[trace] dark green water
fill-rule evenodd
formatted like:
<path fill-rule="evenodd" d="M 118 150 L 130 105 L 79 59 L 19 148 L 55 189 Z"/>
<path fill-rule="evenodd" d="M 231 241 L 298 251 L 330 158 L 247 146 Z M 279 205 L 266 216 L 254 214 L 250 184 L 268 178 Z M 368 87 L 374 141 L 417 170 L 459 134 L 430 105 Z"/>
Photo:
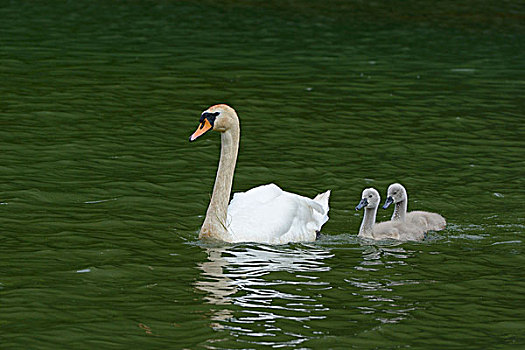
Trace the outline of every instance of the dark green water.
<path fill-rule="evenodd" d="M 524 203 L 525 141 L 525 7 L 519 2 L 502 1 L 422 2 L 412 1 L 380 3 L 329 1 L 246 2 L 98 1 L 1 1 L 0 12 L 0 339 L 1 349 L 148 349 L 171 348 L 247 349 L 268 347 L 305 349 L 320 348 L 390 349 L 403 348 L 511 349 L 525 347 Z M 204 244 L 196 239 L 215 176 L 220 136 L 212 133 L 192 144 L 186 140 L 197 126 L 201 111 L 220 101 L 233 105 L 241 117 L 242 139 L 233 191 L 273 182 L 290 191 L 309 196 L 332 188 L 330 219 L 318 242 L 280 246 Z M 389 183 L 399 181 L 408 188 L 411 209 L 439 211 L 450 223 L 445 231 L 430 234 L 426 242 L 367 245 L 355 239 L 362 213 L 353 211 L 364 187 L 375 186 L 383 196 Z M 391 211 L 381 211 L 378 219 L 387 220 Z"/>

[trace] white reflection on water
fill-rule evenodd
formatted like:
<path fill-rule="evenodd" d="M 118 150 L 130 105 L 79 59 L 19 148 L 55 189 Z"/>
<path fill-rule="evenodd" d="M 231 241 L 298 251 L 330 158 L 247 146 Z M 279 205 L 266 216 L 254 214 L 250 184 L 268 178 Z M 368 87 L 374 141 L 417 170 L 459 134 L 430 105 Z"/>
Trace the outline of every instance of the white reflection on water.
<path fill-rule="evenodd" d="M 323 275 L 331 269 L 324 261 L 334 256 L 331 252 L 321 247 L 304 245 L 291 247 L 287 246 L 274 247 L 262 245 L 233 246 L 206 248 L 208 260 L 197 265 L 202 271 L 201 278 L 195 282 L 195 288 L 206 293 L 205 300 L 210 304 L 220 306 L 213 309 L 212 322 L 211 326 L 217 330 L 228 330 L 240 341 L 258 344 L 281 346 L 301 343 L 314 335 L 314 331 L 308 326 L 308 322 L 326 318 L 325 314 L 328 309 L 319 301 L 322 291 L 331 288 L 330 283 L 323 280 Z M 295 323 L 296 332 L 283 332 L 283 329 L 290 329 L 290 322 Z"/>
<path fill-rule="evenodd" d="M 362 259 L 355 269 L 364 273 L 353 276 L 344 280 L 350 285 L 352 291 L 352 295 L 361 297 L 363 301 L 357 308 L 361 313 L 369 315 L 381 323 L 397 323 L 407 318 L 411 312 L 417 308 L 415 303 L 403 300 L 402 292 L 396 292 L 398 286 L 413 285 L 421 284 L 422 280 L 413 280 L 399 277 L 403 275 L 402 271 L 385 274 L 388 269 L 400 269 L 404 270 L 410 267 L 407 260 L 413 256 L 416 252 L 404 248 L 397 243 L 396 245 L 382 246 L 365 246 L 362 255 Z"/>

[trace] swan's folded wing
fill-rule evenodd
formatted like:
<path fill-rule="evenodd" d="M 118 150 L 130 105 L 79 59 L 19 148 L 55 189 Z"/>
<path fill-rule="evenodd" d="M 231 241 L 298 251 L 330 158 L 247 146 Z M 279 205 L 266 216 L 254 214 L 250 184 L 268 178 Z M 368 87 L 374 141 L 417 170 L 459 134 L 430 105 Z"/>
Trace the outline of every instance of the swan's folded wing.
<path fill-rule="evenodd" d="M 296 204 L 292 202 L 288 196 L 284 195 L 279 195 L 271 200 L 262 203 L 258 202 L 240 200 L 242 196 L 237 198 L 228 209 L 228 228 L 237 241 L 253 241 L 269 243 L 271 244 L 280 242 L 280 237 L 290 231 L 291 227 L 294 222 L 296 210 Z"/>
<path fill-rule="evenodd" d="M 244 193 L 235 194 L 228 209 L 228 228 L 236 241 L 255 241 L 276 244 L 294 241 L 315 241 L 316 233 L 327 220 L 328 204 L 328 192 L 323 201 L 318 201 L 292 193 L 283 191 L 274 184 L 257 187 Z M 326 202 L 326 210 L 324 207 Z"/>
<path fill-rule="evenodd" d="M 246 207 L 257 206 L 263 205 L 272 201 L 279 196 L 283 194 L 283 190 L 274 184 L 269 184 L 265 185 L 262 185 L 251 189 L 245 192 L 239 192 L 234 194 L 228 208 L 228 213 L 234 217 L 238 211 L 244 211 Z"/>
<path fill-rule="evenodd" d="M 427 230 L 431 230 L 438 231 L 444 229 L 446 226 L 446 221 L 444 217 L 439 214 L 431 212 L 423 211 L 411 211 L 406 214 L 406 221 L 411 222 L 417 225 L 424 225 Z"/>

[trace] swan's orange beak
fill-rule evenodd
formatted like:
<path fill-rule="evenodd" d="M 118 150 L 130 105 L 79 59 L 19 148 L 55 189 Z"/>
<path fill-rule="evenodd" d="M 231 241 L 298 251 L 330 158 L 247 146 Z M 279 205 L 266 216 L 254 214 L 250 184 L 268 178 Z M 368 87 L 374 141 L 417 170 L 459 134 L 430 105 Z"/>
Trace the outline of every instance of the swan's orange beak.
<path fill-rule="evenodd" d="M 197 129 L 190 137 L 189 141 L 191 142 L 195 140 L 199 137 L 206 133 L 208 131 L 212 129 L 212 126 L 210 122 L 205 118 L 201 123 Z"/>

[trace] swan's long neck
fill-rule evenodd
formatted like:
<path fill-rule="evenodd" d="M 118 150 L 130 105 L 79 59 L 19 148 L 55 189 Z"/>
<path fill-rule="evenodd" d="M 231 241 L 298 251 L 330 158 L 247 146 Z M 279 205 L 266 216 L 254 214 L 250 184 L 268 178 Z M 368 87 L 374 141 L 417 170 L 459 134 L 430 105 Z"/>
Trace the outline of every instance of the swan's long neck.
<path fill-rule="evenodd" d="M 220 159 L 213 191 L 209 206 L 207 210 L 206 217 L 200 232 L 200 238 L 214 238 L 222 240 L 229 241 L 228 237 L 227 222 L 227 212 L 231 191 L 238 150 L 240 133 L 238 124 L 233 126 L 229 129 L 221 133 L 221 150 Z"/>
<path fill-rule="evenodd" d="M 365 208 L 364 211 L 364 216 L 360 227 L 359 234 L 361 236 L 372 236 L 372 228 L 375 223 L 377 211 L 377 207 L 373 208 Z"/>
<path fill-rule="evenodd" d="M 405 221 L 405 215 L 406 217 L 408 199 L 406 195 L 405 194 L 404 200 L 403 200 L 399 202 L 395 203 L 394 211 L 392 215 L 391 220 L 394 220 Z"/>

